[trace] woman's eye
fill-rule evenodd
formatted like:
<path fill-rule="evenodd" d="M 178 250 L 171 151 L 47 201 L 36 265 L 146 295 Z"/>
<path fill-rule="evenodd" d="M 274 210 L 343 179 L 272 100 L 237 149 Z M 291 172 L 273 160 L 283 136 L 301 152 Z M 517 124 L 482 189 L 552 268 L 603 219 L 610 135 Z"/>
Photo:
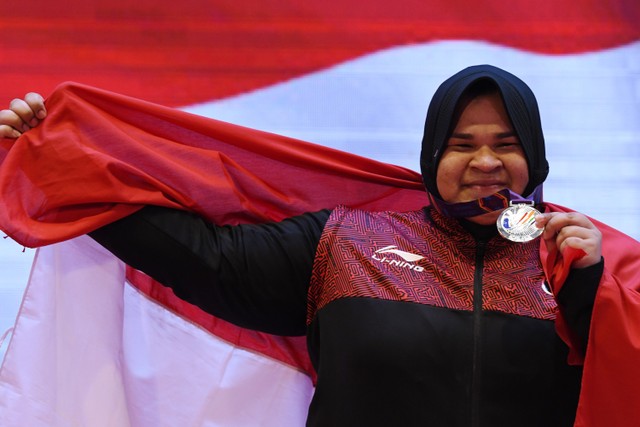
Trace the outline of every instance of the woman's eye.
<path fill-rule="evenodd" d="M 471 149 L 473 145 L 469 144 L 450 144 L 449 147 L 450 149 L 457 150 L 464 150 Z"/>

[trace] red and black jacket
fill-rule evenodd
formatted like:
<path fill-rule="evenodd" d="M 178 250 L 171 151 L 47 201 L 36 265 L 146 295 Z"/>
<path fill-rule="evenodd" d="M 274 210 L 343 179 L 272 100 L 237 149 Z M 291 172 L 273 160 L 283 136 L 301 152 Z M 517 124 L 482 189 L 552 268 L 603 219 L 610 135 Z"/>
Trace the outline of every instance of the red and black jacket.
<path fill-rule="evenodd" d="M 319 378 L 308 418 L 308 426 L 386 426 L 390 425 L 503 426 L 572 426 L 580 388 L 581 368 L 566 365 L 567 347 L 557 336 L 553 323 L 556 303 L 544 284 L 536 241 L 525 244 L 506 242 L 492 230 L 442 217 L 432 208 L 401 214 L 360 212 L 342 208 L 307 214 L 275 223 L 218 227 L 187 212 L 150 207 L 91 233 L 92 237 L 128 264 L 143 271 L 174 290 L 178 296 L 240 326 L 283 335 L 307 335 L 310 354 Z M 558 297 L 561 310 L 586 345 L 591 310 L 603 263 L 587 269 L 573 271 Z"/>

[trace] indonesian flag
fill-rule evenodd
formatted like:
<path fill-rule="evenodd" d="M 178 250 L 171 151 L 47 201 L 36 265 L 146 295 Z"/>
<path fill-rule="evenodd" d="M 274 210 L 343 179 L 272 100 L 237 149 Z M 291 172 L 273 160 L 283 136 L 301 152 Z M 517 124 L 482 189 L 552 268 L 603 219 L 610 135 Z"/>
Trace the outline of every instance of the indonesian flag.
<path fill-rule="evenodd" d="M 0 421 L 3 426 L 49 427 L 54 426 L 274 426 L 303 426 L 313 389 L 310 378 L 301 369 L 263 354 L 257 349 L 248 349 L 216 336 L 200 324 L 156 302 L 146 294 L 125 282 L 125 266 L 89 238 L 85 236 L 38 250 L 13 339 L 1 374 L 0 391 Z"/>
<path fill-rule="evenodd" d="M 540 100 L 552 169 L 545 196 L 624 227 L 636 231 L 638 184 L 618 194 L 619 179 L 638 183 L 632 148 L 640 141 L 638 79 L 640 5 L 636 1 L 576 2 L 480 1 L 365 2 L 329 1 L 313 4 L 290 1 L 221 2 L 188 0 L 178 3 L 161 0 L 94 2 L 69 0 L 62 9 L 54 3 L 35 0 L 7 5 L 0 19 L 3 42 L 0 99 L 10 99 L 32 89 L 48 95 L 63 81 L 73 80 L 239 124 L 284 134 L 415 169 L 425 108 L 437 84 L 461 68 L 478 63 L 491 63 L 510 70 L 530 83 Z M 208 215 L 212 208 L 234 206 L 211 218 L 221 222 L 264 220 L 334 203 L 340 196 L 363 208 L 411 209 L 427 202 L 416 173 L 286 139 L 187 116 L 164 129 L 144 128 L 143 112 L 163 109 L 120 99 L 101 104 L 90 120 L 104 122 L 129 117 L 129 127 L 107 129 L 126 136 L 107 148 L 128 152 L 125 163 L 97 162 L 94 171 L 108 181 L 92 187 L 71 169 L 51 168 L 50 183 L 74 190 L 55 194 L 34 191 L 22 165 L 26 156 L 2 154 L 2 195 L 12 194 L 0 211 L 2 229 L 24 245 L 35 246 L 80 237 L 39 249 L 7 354 L 0 371 L 0 425 L 5 426 L 263 426 L 303 426 L 314 377 L 304 350 L 304 338 L 272 337 L 238 329 L 181 302 L 161 286 L 128 269 L 82 234 L 92 228 L 154 201 Z M 610 232 L 605 290 L 596 309 L 599 321 L 590 339 L 613 347 L 587 357 L 586 387 L 576 426 L 629 426 L 640 416 L 635 403 L 638 381 L 635 325 L 640 324 L 637 306 L 637 248 L 631 240 Z M 252 152 L 218 176 L 187 172 L 194 159 L 156 151 L 155 146 L 127 147 L 128 137 L 149 133 L 199 144 L 210 126 L 239 140 L 267 142 L 267 156 L 303 171 L 307 186 L 304 194 L 296 193 L 296 203 L 273 203 L 292 180 L 288 174 L 272 185 L 258 185 L 244 173 L 260 173 Z M 83 122 L 66 110 L 51 121 L 58 142 L 92 129 L 73 128 Z M 36 165 L 43 149 L 55 158 L 57 145 L 44 144 L 30 152 Z M 123 189 L 107 206 L 98 188 Z M 606 162 L 617 165 L 616 177 L 608 178 L 596 167 Z M 200 191 L 213 183 L 222 203 Z M 593 195 L 600 193 L 610 196 L 594 211 Z M 112 105 L 127 109 L 119 118 L 108 115 Z M 72 108 L 74 99 L 86 106 L 86 95 L 65 97 Z M 178 164 L 181 173 L 163 174 Z M 317 184 L 330 181 L 328 194 Z M 228 177 L 237 185 L 229 192 Z M 175 188 L 194 192 L 179 195 Z M 591 376 L 592 370 L 608 374 Z"/>

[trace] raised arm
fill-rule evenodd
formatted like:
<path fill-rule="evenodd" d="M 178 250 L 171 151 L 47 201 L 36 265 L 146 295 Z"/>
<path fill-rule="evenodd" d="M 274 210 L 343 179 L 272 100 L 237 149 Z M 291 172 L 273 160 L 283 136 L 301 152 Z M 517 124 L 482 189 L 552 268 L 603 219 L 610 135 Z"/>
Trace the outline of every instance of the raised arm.
<path fill-rule="evenodd" d="M 181 211 L 149 206 L 139 211 L 90 233 L 93 238 L 129 265 L 144 272 L 161 283 L 172 288 L 178 296 L 221 318 L 245 327 L 281 335 L 303 335 L 306 331 L 306 295 L 317 244 L 329 211 L 304 215 L 275 223 L 229 227 L 218 227 L 193 214 Z M 2 135 L 13 138 L 21 132 L 39 124 L 46 115 L 41 95 L 30 94 L 23 100 L 13 100 L 9 109 L 1 111 L 0 122 Z"/>

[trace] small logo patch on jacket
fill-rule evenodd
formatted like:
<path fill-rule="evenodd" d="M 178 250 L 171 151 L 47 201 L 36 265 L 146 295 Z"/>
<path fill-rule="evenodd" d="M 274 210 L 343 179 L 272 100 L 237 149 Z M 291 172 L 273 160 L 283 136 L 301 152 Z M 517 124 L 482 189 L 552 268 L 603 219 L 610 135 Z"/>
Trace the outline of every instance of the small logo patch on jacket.
<path fill-rule="evenodd" d="M 391 266 L 396 266 L 402 268 L 406 268 L 418 272 L 424 271 L 424 268 L 414 263 L 424 258 L 423 256 L 400 250 L 394 245 L 387 246 L 378 250 L 372 255 L 372 259 L 380 262 L 389 264 Z M 388 257 L 387 254 L 391 254 L 396 255 L 393 257 Z M 398 257 L 402 259 L 397 259 Z"/>

